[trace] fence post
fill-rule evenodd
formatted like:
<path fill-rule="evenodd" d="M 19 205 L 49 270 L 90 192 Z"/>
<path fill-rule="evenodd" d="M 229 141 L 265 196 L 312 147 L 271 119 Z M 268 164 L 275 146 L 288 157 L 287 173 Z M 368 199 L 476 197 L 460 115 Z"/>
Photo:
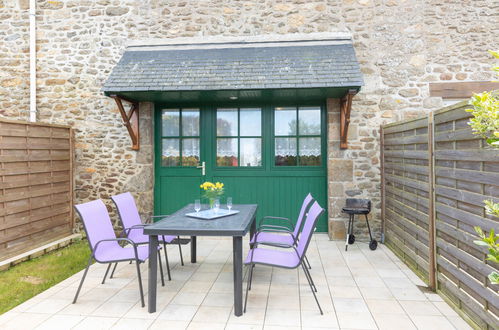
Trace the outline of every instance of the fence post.
<path fill-rule="evenodd" d="M 428 180 L 429 192 L 429 225 L 428 229 L 429 235 L 429 286 L 434 292 L 437 288 L 436 271 L 436 236 L 435 201 L 435 168 L 434 145 L 434 116 L 432 111 L 428 115 L 428 160 L 429 176 Z"/>
<path fill-rule="evenodd" d="M 381 200 L 381 242 L 384 243 L 385 239 L 385 187 L 384 166 L 385 162 L 384 155 L 384 131 L 383 126 L 380 126 L 380 168 L 381 190 L 380 194 Z"/>

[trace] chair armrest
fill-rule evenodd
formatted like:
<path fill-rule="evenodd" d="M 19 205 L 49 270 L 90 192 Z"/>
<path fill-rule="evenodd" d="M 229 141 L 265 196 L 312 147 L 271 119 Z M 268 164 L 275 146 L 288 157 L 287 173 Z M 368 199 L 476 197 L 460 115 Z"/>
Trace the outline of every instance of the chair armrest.
<path fill-rule="evenodd" d="M 261 241 L 263 242 L 258 242 L 258 235 L 262 232 L 258 232 L 256 233 L 255 234 L 255 243 L 252 249 L 257 248 L 257 246 L 261 244 L 262 245 L 271 246 L 281 248 L 294 248 L 294 246 L 292 245 L 277 243 L 273 242 L 269 242 Z M 250 263 L 252 263 L 253 258 L 253 254 L 252 254 L 250 259 Z"/>
<path fill-rule="evenodd" d="M 266 220 L 279 220 L 284 221 L 284 223 L 288 226 L 291 231 L 295 229 L 294 228 L 293 224 L 289 218 L 272 216 L 265 216 L 261 219 L 260 224 L 260 226 L 264 225 Z"/>
<path fill-rule="evenodd" d="M 138 229 L 142 229 L 148 225 L 149 224 L 138 224 L 124 229 L 122 233 L 122 235 L 126 236 L 126 238 L 129 234 L 131 230 Z"/>
<path fill-rule="evenodd" d="M 294 232 L 288 228 L 288 227 L 276 225 L 260 225 L 257 229 L 256 231 L 261 231 L 265 229 L 269 229 L 267 230 L 270 231 L 274 229 L 277 230 L 284 230 L 290 233 Z"/>
<path fill-rule="evenodd" d="M 94 252 L 100 244 L 100 243 L 105 242 L 115 241 L 118 242 L 127 242 L 136 247 L 136 244 L 131 240 L 127 238 L 116 238 L 112 239 L 104 239 L 97 242 L 94 248 Z"/>
<path fill-rule="evenodd" d="M 285 249 L 291 248 L 294 246 L 292 245 L 284 244 L 280 243 L 268 242 L 258 242 L 258 244 L 269 246 L 281 248 L 287 248 Z"/>

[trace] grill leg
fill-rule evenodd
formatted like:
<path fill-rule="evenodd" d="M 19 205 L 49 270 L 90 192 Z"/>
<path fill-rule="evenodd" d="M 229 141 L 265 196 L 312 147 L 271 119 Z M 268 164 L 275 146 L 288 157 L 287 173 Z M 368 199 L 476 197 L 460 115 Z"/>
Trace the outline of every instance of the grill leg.
<path fill-rule="evenodd" d="M 353 231 L 353 215 L 351 214 L 349 214 L 348 227 L 348 229 L 346 235 L 345 251 L 349 250 L 348 249 L 348 245 L 349 237 L 350 236 L 352 231 Z"/>
<path fill-rule="evenodd" d="M 366 213 L 365 216 L 366 222 L 368 229 L 368 230 L 370 237 L 370 241 L 372 241 L 373 240 L 370 228 L 368 218 Z"/>

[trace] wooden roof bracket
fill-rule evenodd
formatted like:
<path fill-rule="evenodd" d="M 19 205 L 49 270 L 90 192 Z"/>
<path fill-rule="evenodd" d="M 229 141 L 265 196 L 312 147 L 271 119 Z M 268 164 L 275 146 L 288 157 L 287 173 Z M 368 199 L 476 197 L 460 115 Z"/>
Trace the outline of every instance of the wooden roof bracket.
<path fill-rule="evenodd" d="M 358 91 L 354 89 L 350 89 L 345 96 L 342 97 L 340 101 L 340 149 L 348 149 L 348 130 L 350 121 L 350 117 L 352 101 L 353 97 Z"/>
<path fill-rule="evenodd" d="M 132 141 L 132 150 L 140 150 L 139 139 L 139 102 L 125 98 L 121 96 L 113 95 L 109 96 L 114 99 L 117 105 L 123 120 L 124 124 L 127 129 Z M 131 104 L 130 110 L 127 113 L 124 108 L 122 101 L 125 101 Z"/>

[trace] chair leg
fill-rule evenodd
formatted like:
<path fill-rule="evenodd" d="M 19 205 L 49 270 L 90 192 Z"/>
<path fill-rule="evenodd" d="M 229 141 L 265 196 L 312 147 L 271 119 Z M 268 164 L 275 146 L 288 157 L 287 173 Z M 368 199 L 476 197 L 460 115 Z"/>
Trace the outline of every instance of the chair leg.
<path fill-rule="evenodd" d="M 184 263 L 183 258 L 181 245 L 180 238 L 178 235 L 177 238 L 178 244 L 180 257 L 181 263 L 181 265 L 184 266 Z"/>
<path fill-rule="evenodd" d="M 248 280 L 249 282 L 249 290 L 251 290 L 252 281 L 253 271 L 256 265 L 254 264 L 252 264 L 250 270 L 248 271 L 250 271 Z"/>
<path fill-rule="evenodd" d="M 109 263 L 103 278 L 101 284 L 104 284 L 108 273 L 110 269 L 110 268 L 112 265 L 112 263 Z"/>
<path fill-rule="evenodd" d="M 142 282 L 141 278 L 140 267 L 139 263 L 140 263 L 138 259 L 135 259 L 136 263 L 137 272 L 139 285 L 139 289 L 141 298 L 141 303 L 143 308 L 145 306 L 143 290 Z"/>
<path fill-rule="evenodd" d="M 318 300 L 315 292 L 312 286 L 312 284 L 309 280 L 308 276 L 306 276 L 310 286 L 312 292 L 318 307 L 320 311 L 320 314 L 323 315 L 323 312 Z M 307 272 L 306 266 L 305 266 L 303 262 L 302 261 L 301 265 L 304 272 Z M 308 274 L 309 276 L 311 275 L 309 274 Z M 311 280 L 311 277 L 310 278 Z"/>
<path fill-rule="evenodd" d="M 117 261 L 114 265 L 113 269 L 111 273 L 110 278 L 113 278 L 115 270 L 116 270 L 118 262 L 117 264 Z"/>
<path fill-rule="evenodd" d="M 171 281 L 171 275 L 170 271 L 169 262 L 167 254 L 167 250 L 166 243 L 163 241 L 164 252 L 165 256 L 166 267 L 167 267 L 168 280 Z M 161 263 L 160 259 L 159 262 Z"/>
<path fill-rule="evenodd" d="M 245 299 L 243 311 L 244 314 L 246 312 L 246 308 L 247 304 L 248 296 L 250 288 L 251 282 L 252 273 L 254 266 L 253 264 L 249 264 L 248 267 L 248 272 L 247 285 Z"/>
<path fill-rule="evenodd" d="M 316 293 L 317 291 L 317 289 L 314 282 L 308 269 L 306 269 L 306 273 L 305 274 L 307 278 L 307 279 L 311 284 L 315 291 Z"/>
<path fill-rule="evenodd" d="M 308 269 L 311 269 L 311 265 L 307 257 L 306 256 L 305 254 L 304 259 L 307 265 Z"/>
<path fill-rule="evenodd" d="M 83 275 L 76 293 L 74 298 L 73 303 L 74 304 L 76 303 L 77 299 L 82 287 L 84 281 L 87 274 L 89 268 L 91 264 L 92 258 L 93 260 L 93 255 L 91 255 L 88 261 L 88 263 Z"/>
<path fill-rule="evenodd" d="M 161 261 L 161 254 L 159 248 L 158 251 L 158 256 L 160 272 L 161 278 L 162 286 L 165 286 L 164 278 L 163 269 Z"/>

